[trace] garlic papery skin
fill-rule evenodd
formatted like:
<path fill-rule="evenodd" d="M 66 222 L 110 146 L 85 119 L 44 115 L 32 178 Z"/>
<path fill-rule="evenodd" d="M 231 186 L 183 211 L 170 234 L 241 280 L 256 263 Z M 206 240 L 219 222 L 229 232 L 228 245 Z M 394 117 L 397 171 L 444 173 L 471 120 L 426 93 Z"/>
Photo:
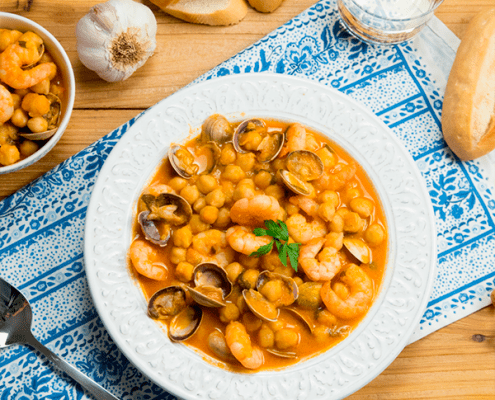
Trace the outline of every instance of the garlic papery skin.
<path fill-rule="evenodd" d="M 152 11 L 145 5 L 129 0 L 110 0 L 106 2 L 96 5 L 76 25 L 77 51 L 81 62 L 89 69 L 94 71 L 103 79 L 109 82 L 113 82 L 125 80 L 144 64 L 153 53 L 156 47 L 156 39 L 157 23 Z"/>

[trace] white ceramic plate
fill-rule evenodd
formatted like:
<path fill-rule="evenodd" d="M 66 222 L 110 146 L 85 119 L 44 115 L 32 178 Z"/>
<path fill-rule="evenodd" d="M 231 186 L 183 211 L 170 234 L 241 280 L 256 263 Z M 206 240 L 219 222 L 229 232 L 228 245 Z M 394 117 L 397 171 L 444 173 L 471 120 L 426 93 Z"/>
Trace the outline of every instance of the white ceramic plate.
<path fill-rule="evenodd" d="M 111 336 L 130 361 L 154 382 L 175 395 L 188 399 L 332 399 L 343 398 L 370 382 L 394 360 L 406 344 L 425 309 L 432 285 L 436 260 L 435 236 L 432 207 L 421 176 L 412 159 L 390 130 L 368 110 L 339 92 L 309 81 L 276 74 L 250 74 L 224 77 L 191 86 L 176 93 L 149 109 L 122 137 L 106 161 L 95 186 L 87 214 L 85 237 L 85 263 L 91 293 L 98 312 Z M 364 167 L 378 192 L 386 215 L 389 239 L 389 253 L 385 276 L 379 295 L 363 321 L 345 340 L 322 355 L 283 370 L 244 374 L 231 373 L 206 363 L 199 354 L 181 344 L 171 343 L 161 327 L 147 316 L 145 298 L 128 271 L 126 264 L 126 252 L 131 240 L 131 229 L 136 198 L 164 156 L 171 141 L 176 142 L 198 132 L 204 119 L 219 112 L 232 121 L 254 116 L 300 122 L 328 136 L 346 150 Z"/>

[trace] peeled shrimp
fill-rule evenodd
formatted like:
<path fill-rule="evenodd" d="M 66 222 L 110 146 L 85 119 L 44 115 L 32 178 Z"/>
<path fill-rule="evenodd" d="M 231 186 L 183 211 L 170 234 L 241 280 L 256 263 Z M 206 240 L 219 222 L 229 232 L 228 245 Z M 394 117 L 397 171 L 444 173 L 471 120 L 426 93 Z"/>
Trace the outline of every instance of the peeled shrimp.
<path fill-rule="evenodd" d="M 341 267 L 341 264 L 338 252 L 334 247 L 323 247 L 327 239 L 321 238 L 316 238 L 301 247 L 298 261 L 308 278 L 314 281 L 329 281 L 338 273 Z M 318 261 L 316 258 L 318 255 Z"/>
<path fill-rule="evenodd" d="M 14 101 L 12 96 L 8 89 L 7 89 L 2 85 L 0 85 L 0 125 L 4 123 L 9 120 L 12 116 L 14 112 Z"/>
<path fill-rule="evenodd" d="M 257 236 L 249 229 L 243 226 L 233 226 L 227 230 L 226 234 L 226 238 L 228 243 L 234 250 L 243 254 L 248 255 L 256 251 L 262 246 L 269 244 L 272 239 L 268 236 Z"/>
<path fill-rule="evenodd" d="M 257 346 L 252 344 L 250 337 L 243 324 L 237 321 L 232 321 L 227 325 L 226 330 L 225 337 L 227 344 L 235 358 L 246 368 L 251 369 L 256 369 L 262 366 L 264 362 L 264 358 L 262 350 Z"/>
<path fill-rule="evenodd" d="M 331 172 L 325 173 L 319 178 L 315 181 L 319 187 L 323 190 L 331 190 L 336 191 L 342 189 L 347 182 L 354 177 L 356 172 L 356 168 L 355 164 L 346 165 L 344 164 L 338 164 L 336 168 L 332 170 L 336 172 Z"/>
<path fill-rule="evenodd" d="M 286 224 L 288 229 L 289 235 L 297 242 L 304 244 L 315 238 L 320 238 L 326 235 L 328 232 L 325 222 L 319 218 L 315 217 L 312 222 L 307 222 L 306 218 L 302 215 L 298 213 L 291 215 L 286 221 Z"/>
<path fill-rule="evenodd" d="M 304 126 L 298 123 L 294 123 L 288 128 L 286 132 L 286 136 L 287 140 L 278 157 L 284 157 L 289 153 L 296 150 L 304 150 L 306 147 L 306 138 L 307 134 Z"/>
<path fill-rule="evenodd" d="M 21 36 L 23 35 L 20 31 L 14 30 L 4 29 L 0 29 L 0 52 L 2 52 L 10 45 L 18 41 Z"/>
<path fill-rule="evenodd" d="M 192 246 L 187 250 L 186 257 L 189 262 L 195 265 L 204 262 L 212 262 L 217 264 L 222 267 L 226 266 L 234 260 L 235 253 L 228 245 L 225 233 L 215 229 L 211 229 L 200 233 L 192 237 Z"/>
<path fill-rule="evenodd" d="M 281 208 L 277 199 L 271 196 L 265 195 L 257 195 L 250 198 L 243 198 L 235 202 L 231 209 L 230 214 L 231 220 L 236 223 L 246 226 L 263 226 L 265 220 L 277 220 L 280 215 Z"/>
<path fill-rule="evenodd" d="M 296 205 L 304 211 L 307 215 L 312 216 L 316 216 L 318 212 L 319 206 L 319 204 L 313 199 L 307 196 L 299 195 L 295 196 L 292 196 L 289 200 L 290 203 Z"/>
<path fill-rule="evenodd" d="M 39 55 L 37 46 L 21 47 L 17 42 L 8 46 L 0 55 L 0 80 L 9 86 L 15 89 L 26 89 L 46 79 L 50 80 L 54 78 L 58 69 L 55 64 L 51 62 L 43 63 L 37 65 L 31 69 L 23 70 L 22 67 L 31 64 L 37 60 Z"/>
<path fill-rule="evenodd" d="M 163 280 L 167 279 L 168 275 L 167 267 L 163 264 L 156 262 L 155 263 L 158 253 L 157 249 L 144 240 L 137 239 L 130 245 L 129 256 L 134 267 L 138 273 L 154 280 Z"/>
<path fill-rule="evenodd" d="M 328 310 L 337 317 L 344 319 L 351 319 L 359 316 L 365 313 L 368 309 L 373 297 L 373 282 L 363 270 L 355 264 L 351 264 L 345 271 L 341 279 L 350 289 L 350 295 L 345 300 L 340 298 L 332 289 L 330 281 L 325 282 L 321 290 L 321 296 L 324 303 Z"/>

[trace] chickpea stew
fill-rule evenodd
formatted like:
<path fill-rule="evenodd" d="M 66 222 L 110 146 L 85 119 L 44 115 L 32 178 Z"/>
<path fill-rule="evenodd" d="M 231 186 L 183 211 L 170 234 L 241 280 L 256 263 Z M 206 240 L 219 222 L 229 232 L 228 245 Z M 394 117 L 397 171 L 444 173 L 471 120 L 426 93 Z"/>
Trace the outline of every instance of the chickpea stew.
<path fill-rule="evenodd" d="M 0 167 L 13 164 L 34 154 L 56 132 L 59 122 L 61 111 L 61 99 L 64 95 L 65 90 L 57 67 L 50 54 L 45 48 L 43 41 L 38 35 L 30 31 L 23 33 L 16 30 L 0 29 Z"/>
<path fill-rule="evenodd" d="M 200 135 L 184 144 L 171 146 L 168 155 L 138 199 L 132 242 L 128 251 L 129 264 L 149 302 L 149 316 L 166 324 L 170 340 L 184 343 L 198 351 L 211 363 L 229 370 L 244 372 L 279 369 L 318 355 L 345 339 L 364 317 L 375 299 L 383 278 L 387 257 L 387 232 L 385 216 L 377 194 L 363 169 L 342 149 L 322 135 L 299 124 L 273 120 L 252 119 L 240 122 L 231 122 L 216 113 L 204 121 Z M 267 220 L 278 221 L 287 228 L 289 244 L 300 243 L 296 269 L 281 261 L 279 245 L 258 258 L 252 254 L 271 242 L 272 236 L 257 236 L 252 230 L 264 227 Z"/>

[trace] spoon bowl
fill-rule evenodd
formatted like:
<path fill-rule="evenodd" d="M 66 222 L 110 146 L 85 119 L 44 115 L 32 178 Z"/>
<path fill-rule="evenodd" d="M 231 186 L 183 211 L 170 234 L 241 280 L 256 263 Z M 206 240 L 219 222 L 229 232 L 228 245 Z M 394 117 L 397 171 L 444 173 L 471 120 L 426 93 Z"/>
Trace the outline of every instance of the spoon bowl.
<path fill-rule="evenodd" d="M 13 345 L 20 344 L 29 345 L 43 354 L 61 370 L 67 374 L 80 384 L 88 393 L 93 395 L 96 399 L 109 400 L 118 400 L 117 398 L 62 359 L 52 352 L 37 340 L 33 335 L 31 331 L 32 317 L 32 310 L 28 301 L 21 292 L 0 277 L 0 349 Z"/>

